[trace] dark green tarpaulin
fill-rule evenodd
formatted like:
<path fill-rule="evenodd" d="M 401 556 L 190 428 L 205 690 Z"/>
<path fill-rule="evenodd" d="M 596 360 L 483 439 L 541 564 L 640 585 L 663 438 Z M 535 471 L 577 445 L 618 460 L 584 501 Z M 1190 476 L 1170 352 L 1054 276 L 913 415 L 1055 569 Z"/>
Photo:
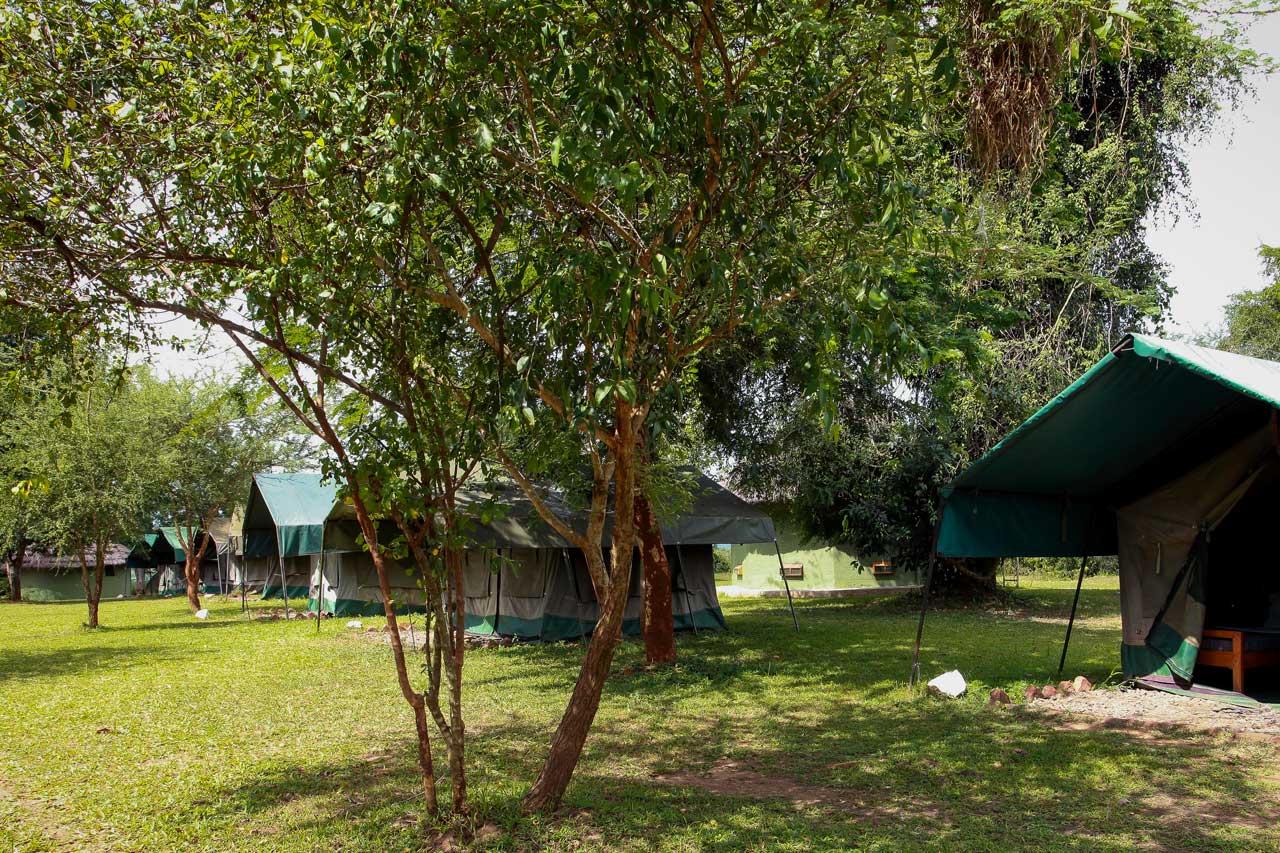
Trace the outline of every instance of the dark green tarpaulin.
<path fill-rule="evenodd" d="M 1275 481 L 1280 464 L 1274 414 L 1280 403 L 1280 364 L 1141 335 L 1132 335 L 946 487 L 937 547 L 939 556 L 980 557 L 1119 555 L 1123 634 L 1121 657 L 1126 675 L 1162 674 L 1187 682 L 1193 674 L 1206 616 L 1206 578 L 1214 571 L 1205 548 L 1213 531 L 1257 485 Z M 1262 539 L 1270 532 L 1247 528 L 1235 538 Z"/>
<path fill-rule="evenodd" d="M 1115 509 L 1168 478 L 1171 470 L 1188 470 L 1204 454 L 1264 422 L 1271 406 L 1280 406 L 1280 364 L 1136 334 L 1127 336 L 1114 350 L 953 481 L 943 492 L 946 502 L 937 548 L 941 556 L 987 557 L 1100 555 L 1117 553 Z"/>
<path fill-rule="evenodd" d="M 288 557 L 321 553 L 325 521 L 337 501 L 337 486 L 323 481 L 320 473 L 258 474 L 254 476 L 243 523 L 243 553 L 246 558 L 274 557 L 278 555 Z"/>

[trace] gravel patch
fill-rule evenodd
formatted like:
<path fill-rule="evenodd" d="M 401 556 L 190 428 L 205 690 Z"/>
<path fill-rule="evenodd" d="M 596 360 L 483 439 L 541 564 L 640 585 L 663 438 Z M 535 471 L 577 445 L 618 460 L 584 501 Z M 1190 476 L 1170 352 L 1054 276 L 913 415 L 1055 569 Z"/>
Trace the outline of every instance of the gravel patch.
<path fill-rule="evenodd" d="M 1137 724 L 1176 725 L 1209 730 L 1221 730 L 1269 735 L 1280 735 L 1280 711 L 1272 706 L 1241 708 L 1207 698 L 1182 696 L 1149 689 L 1120 687 L 1108 689 L 1098 689 L 1033 701 L 1027 706 L 1030 710 L 1091 718 L 1109 723 L 1125 721 Z"/>

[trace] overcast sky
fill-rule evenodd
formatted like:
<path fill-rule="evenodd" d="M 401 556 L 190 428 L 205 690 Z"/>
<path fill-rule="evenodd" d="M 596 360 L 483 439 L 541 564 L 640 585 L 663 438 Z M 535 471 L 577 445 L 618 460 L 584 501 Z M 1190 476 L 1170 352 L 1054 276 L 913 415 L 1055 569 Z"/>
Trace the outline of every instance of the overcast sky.
<path fill-rule="evenodd" d="M 1280 80 L 1278 75 L 1255 80 L 1257 98 L 1246 102 L 1235 112 L 1223 114 L 1215 131 L 1192 148 L 1189 159 L 1192 201 L 1196 213 L 1175 223 L 1156 217 L 1151 221 L 1149 244 L 1169 262 L 1171 282 L 1177 287 L 1167 331 L 1193 333 L 1219 325 L 1223 306 L 1230 293 L 1266 286 L 1256 252 L 1260 243 L 1280 244 Z M 1255 24 L 1250 33 L 1251 47 L 1270 56 L 1280 56 L 1280 16 L 1272 15 Z"/>

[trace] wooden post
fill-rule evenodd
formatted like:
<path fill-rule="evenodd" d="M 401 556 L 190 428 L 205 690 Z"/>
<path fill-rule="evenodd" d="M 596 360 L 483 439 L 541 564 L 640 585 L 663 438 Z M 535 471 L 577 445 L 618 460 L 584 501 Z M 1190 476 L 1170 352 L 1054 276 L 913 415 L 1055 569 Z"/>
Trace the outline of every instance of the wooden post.
<path fill-rule="evenodd" d="M 1082 560 L 1068 625 L 1063 648 L 1057 673 L 1060 678 L 1063 671 L 1068 648 L 1075 618 L 1083 580 L 1088 562 L 1088 556 L 1084 556 Z"/>

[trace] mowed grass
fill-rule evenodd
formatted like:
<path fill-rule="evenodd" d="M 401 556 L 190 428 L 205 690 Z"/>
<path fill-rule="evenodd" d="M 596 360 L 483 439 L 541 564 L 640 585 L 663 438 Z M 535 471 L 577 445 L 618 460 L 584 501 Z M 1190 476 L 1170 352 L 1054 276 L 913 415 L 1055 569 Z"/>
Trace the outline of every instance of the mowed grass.
<path fill-rule="evenodd" d="M 793 630 L 784 600 L 724 601 L 730 632 L 680 637 L 678 667 L 653 673 L 640 668 L 641 648 L 627 642 L 616 661 L 596 725 L 562 811 L 550 817 L 521 817 L 517 802 L 536 772 L 574 679 L 583 647 L 574 643 L 469 650 L 466 700 L 473 816 L 454 830 L 460 841 L 485 822 L 502 828 L 486 850 L 737 850 L 1280 849 L 1275 819 L 1279 774 L 1275 744 L 1185 731 L 1143 737 L 1126 731 L 1058 728 L 1019 708 L 988 710 L 985 696 L 992 685 L 1020 695 L 1022 686 L 1054 679 L 1073 582 L 1026 579 L 1011 613 L 956 611 L 931 613 L 925 635 L 924 676 L 958 667 L 971 682 L 970 694 L 951 702 L 906 689 L 916 614 L 902 601 L 797 601 L 801 630 Z M 422 825 L 410 716 L 395 687 L 388 647 L 333 622 L 248 620 L 236 603 L 210 599 L 211 619 L 194 621 L 181 600 L 105 601 L 101 631 L 83 630 L 84 604 L 0 605 L 0 850 L 408 850 L 429 848 L 437 830 Z M 1066 670 L 1103 682 L 1118 659 L 1118 595 L 1113 577 L 1087 581 Z"/>

